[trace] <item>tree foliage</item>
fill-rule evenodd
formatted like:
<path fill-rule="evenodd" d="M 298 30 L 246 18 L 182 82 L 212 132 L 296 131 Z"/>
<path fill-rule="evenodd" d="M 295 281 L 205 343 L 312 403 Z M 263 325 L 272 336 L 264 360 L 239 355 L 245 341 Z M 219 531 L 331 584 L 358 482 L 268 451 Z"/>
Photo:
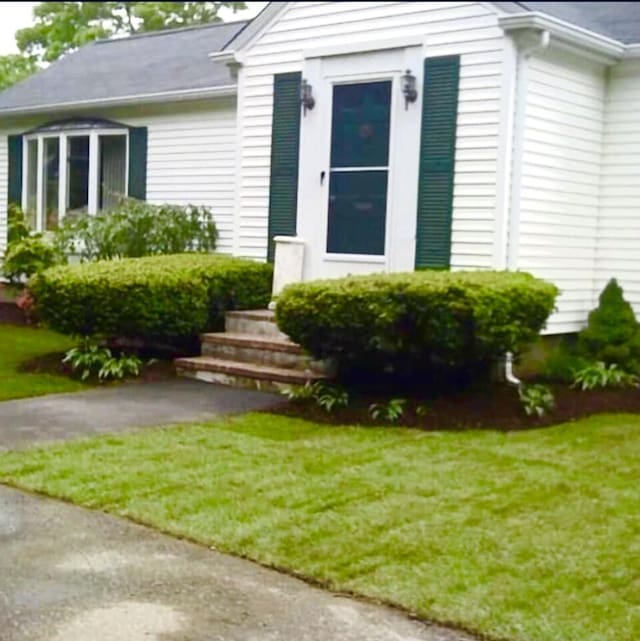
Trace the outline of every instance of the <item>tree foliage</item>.
<path fill-rule="evenodd" d="M 97 39 L 142 32 L 204 24 L 220 21 L 219 12 L 224 6 L 235 11 L 245 8 L 244 2 L 42 2 L 34 7 L 34 25 L 17 31 L 16 40 L 19 50 L 24 54 L 38 61 L 51 62 L 68 52 Z"/>
<path fill-rule="evenodd" d="M 34 60 L 29 56 L 18 54 L 9 54 L 0 56 L 0 90 L 4 89 L 20 81 L 35 72 L 37 68 Z"/>

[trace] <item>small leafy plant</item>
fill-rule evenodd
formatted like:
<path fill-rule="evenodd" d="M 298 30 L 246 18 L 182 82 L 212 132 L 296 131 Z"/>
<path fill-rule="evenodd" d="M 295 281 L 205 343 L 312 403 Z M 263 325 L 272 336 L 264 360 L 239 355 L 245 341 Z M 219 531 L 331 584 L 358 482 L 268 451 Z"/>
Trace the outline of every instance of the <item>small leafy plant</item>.
<path fill-rule="evenodd" d="M 84 337 L 80 345 L 67 351 L 62 362 L 69 364 L 74 372 L 80 374 L 81 380 L 85 380 L 94 373 L 98 373 L 102 368 L 112 357 L 111 351 L 107 348 L 101 346 L 96 343 L 89 337 Z"/>
<path fill-rule="evenodd" d="M 396 422 L 403 416 L 406 405 L 406 399 L 398 398 L 388 400 L 388 403 L 375 403 L 370 405 L 369 410 L 370 414 L 374 420 L 384 420 L 388 422 Z"/>
<path fill-rule="evenodd" d="M 314 385 L 308 381 L 304 385 L 284 386 L 280 391 L 281 394 L 285 396 L 290 400 L 302 400 L 313 399 L 315 390 Z"/>
<path fill-rule="evenodd" d="M 616 387 L 628 387 L 637 386 L 640 379 L 636 376 L 626 372 L 613 363 L 608 365 L 601 361 L 575 372 L 573 386 L 585 391 L 601 388 Z"/>
<path fill-rule="evenodd" d="M 527 416 L 531 416 L 535 415 L 539 418 L 541 418 L 553 409 L 555 402 L 553 394 L 548 386 L 540 384 L 533 384 L 529 385 L 520 385 L 518 392 L 520 401 Z"/>
<path fill-rule="evenodd" d="M 96 343 L 89 337 L 85 337 L 79 346 L 68 351 L 63 359 L 63 363 L 68 363 L 74 372 L 80 374 L 81 381 L 87 380 L 90 376 L 95 375 L 102 381 L 112 379 L 122 379 L 126 376 L 139 376 L 142 368 L 142 362 L 136 355 L 124 355 L 114 356 L 111 350 Z"/>
<path fill-rule="evenodd" d="M 123 355 L 118 357 L 112 356 L 106 360 L 98 372 L 98 376 L 100 380 L 115 379 L 122 379 L 127 376 L 139 376 L 142 368 L 142 362 L 136 355 Z"/>
<path fill-rule="evenodd" d="M 307 382 L 304 386 L 292 386 L 283 388 L 280 392 L 290 400 L 313 400 L 320 407 L 329 413 L 337 409 L 343 408 L 348 406 L 350 399 L 347 391 L 342 388 L 327 383 L 322 381 L 318 381 L 314 383 Z"/>

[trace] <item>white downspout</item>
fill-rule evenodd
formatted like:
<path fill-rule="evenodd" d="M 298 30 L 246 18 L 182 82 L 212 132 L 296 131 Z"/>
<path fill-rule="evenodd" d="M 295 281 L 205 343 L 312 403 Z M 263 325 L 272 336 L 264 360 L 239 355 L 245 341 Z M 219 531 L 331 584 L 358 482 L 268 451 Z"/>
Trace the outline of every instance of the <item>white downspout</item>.
<path fill-rule="evenodd" d="M 510 210 L 506 226 L 505 245 L 506 266 L 507 270 L 514 270 L 518 268 L 518 251 L 520 216 L 521 187 L 522 183 L 524 142 L 526 121 L 526 115 L 528 84 L 528 60 L 533 54 L 543 51 L 549 46 L 550 34 L 547 30 L 527 30 L 522 32 L 514 32 L 514 39 L 517 49 L 516 78 L 516 94 L 514 124 Z"/>
<path fill-rule="evenodd" d="M 546 30 L 527 30 L 514 33 L 514 40 L 517 50 L 516 75 L 516 94 L 513 133 L 512 165 L 510 211 L 506 221 L 505 246 L 506 270 L 511 271 L 518 269 L 518 261 L 521 192 L 523 169 L 523 161 L 528 87 L 528 60 L 532 55 L 544 51 L 550 44 L 550 33 Z M 512 385 L 520 387 L 522 381 L 513 374 L 513 363 L 514 357 L 511 352 L 507 352 L 504 361 L 505 366 L 504 375 L 505 381 Z"/>

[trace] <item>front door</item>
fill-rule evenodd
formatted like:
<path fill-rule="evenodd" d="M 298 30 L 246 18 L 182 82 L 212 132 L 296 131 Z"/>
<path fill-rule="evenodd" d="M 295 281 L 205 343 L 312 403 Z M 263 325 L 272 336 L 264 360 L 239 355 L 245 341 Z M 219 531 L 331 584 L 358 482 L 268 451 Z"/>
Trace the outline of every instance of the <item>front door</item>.
<path fill-rule="evenodd" d="M 420 121 L 420 108 L 416 102 L 406 106 L 400 90 L 400 77 L 410 62 L 418 74 L 421 62 L 420 48 L 409 48 L 311 59 L 305 65 L 304 75 L 314 90 L 317 105 L 302 118 L 298 212 L 298 235 L 306 241 L 305 279 L 334 277 L 350 274 L 413 269 Z"/>
<path fill-rule="evenodd" d="M 332 120 L 326 253 L 338 255 L 385 256 L 385 246 L 388 186 L 392 80 L 338 84 L 333 85 L 332 107 Z"/>

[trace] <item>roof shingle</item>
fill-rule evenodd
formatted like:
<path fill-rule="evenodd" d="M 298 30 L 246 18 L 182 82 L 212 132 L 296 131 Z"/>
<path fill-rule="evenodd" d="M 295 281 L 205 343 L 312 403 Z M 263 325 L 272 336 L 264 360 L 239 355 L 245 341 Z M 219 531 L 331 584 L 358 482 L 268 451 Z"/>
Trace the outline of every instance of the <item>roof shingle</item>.
<path fill-rule="evenodd" d="M 215 87 L 234 84 L 226 64 L 209 59 L 208 54 L 221 50 L 226 43 L 247 24 L 243 21 L 147 33 L 123 38 L 99 41 L 83 46 L 75 52 L 67 55 L 36 74 L 0 93 L 0 111 L 43 106 L 52 106 L 92 100 L 110 100 L 132 96 Z"/>

